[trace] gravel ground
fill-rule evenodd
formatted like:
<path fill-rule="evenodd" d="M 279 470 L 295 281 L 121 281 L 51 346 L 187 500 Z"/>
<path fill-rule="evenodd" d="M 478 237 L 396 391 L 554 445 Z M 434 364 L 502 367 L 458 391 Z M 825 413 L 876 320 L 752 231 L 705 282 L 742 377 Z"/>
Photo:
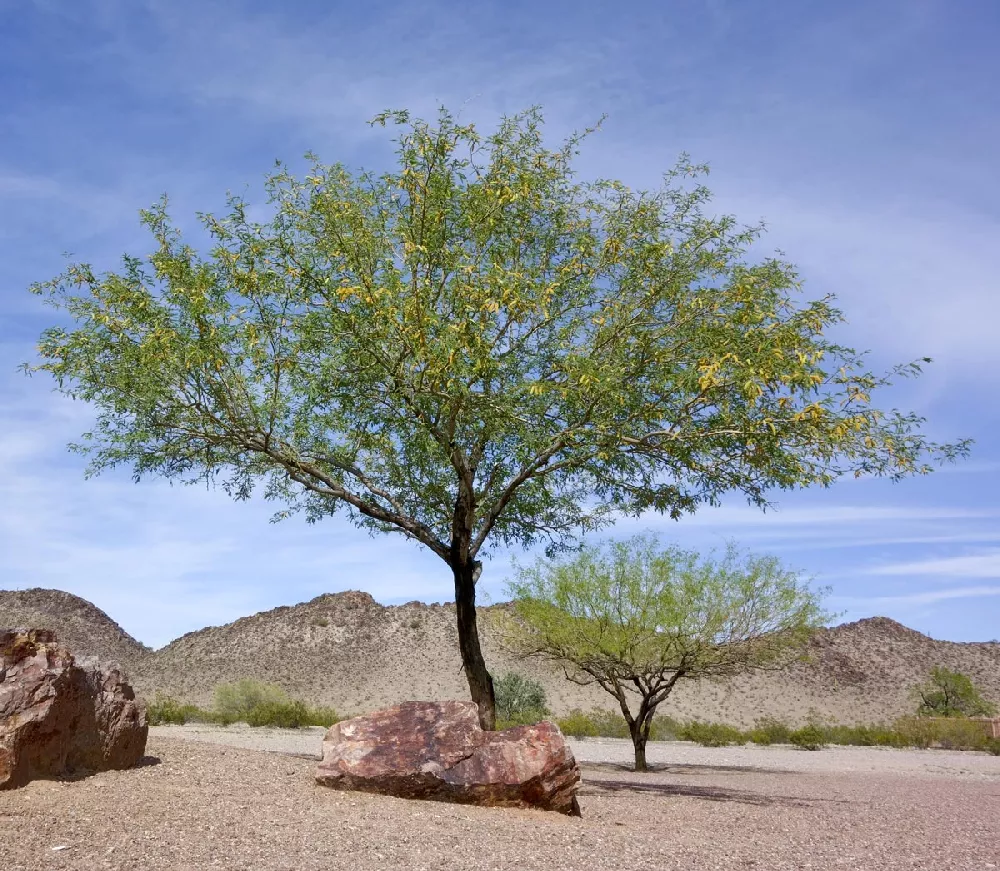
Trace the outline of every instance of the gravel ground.
<path fill-rule="evenodd" d="M 303 733 L 170 727 L 152 730 L 144 765 L 129 772 L 108 772 L 76 781 L 37 781 L 20 790 L 0 793 L 0 869 L 235 869 L 317 871 L 393 869 L 596 869 L 886 869 L 986 869 L 1000 867 L 1000 758 L 971 754 L 848 748 L 812 753 L 783 748 L 706 748 L 670 743 L 653 745 L 649 755 L 657 770 L 641 776 L 627 770 L 628 744 L 609 740 L 573 742 L 585 775 L 581 790 L 582 820 L 544 812 L 467 807 L 334 791 L 315 786 L 311 777 L 322 729 Z"/>

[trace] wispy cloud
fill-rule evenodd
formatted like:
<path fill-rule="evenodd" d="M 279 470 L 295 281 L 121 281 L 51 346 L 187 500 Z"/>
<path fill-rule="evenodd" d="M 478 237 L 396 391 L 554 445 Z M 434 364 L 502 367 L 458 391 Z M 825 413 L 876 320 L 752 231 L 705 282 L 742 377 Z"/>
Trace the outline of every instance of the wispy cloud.
<path fill-rule="evenodd" d="M 953 556 L 939 559 L 928 559 L 893 563 L 876 567 L 869 570 L 869 574 L 891 576 L 889 575 L 927 576 L 940 575 L 957 578 L 1000 578 L 1000 548 L 982 553 Z"/>
<path fill-rule="evenodd" d="M 976 586 L 933 590 L 892 596 L 854 597 L 832 597 L 832 603 L 837 606 L 861 608 L 871 613 L 887 607 L 902 608 L 960 599 L 993 597 L 1000 595 L 1000 586 Z"/>

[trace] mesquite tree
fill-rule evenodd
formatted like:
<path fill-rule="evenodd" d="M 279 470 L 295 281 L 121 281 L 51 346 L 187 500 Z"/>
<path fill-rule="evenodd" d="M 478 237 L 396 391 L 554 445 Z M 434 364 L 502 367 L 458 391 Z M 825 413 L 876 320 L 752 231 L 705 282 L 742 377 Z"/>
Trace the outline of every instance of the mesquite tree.
<path fill-rule="evenodd" d="M 569 679 L 584 685 L 595 683 L 614 697 L 627 723 L 634 746 L 636 771 L 646 771 L 646 746 L 657 707 L 666 700 L 679 681 L 730 677 L 750 671 L 783 668 L 800 656 L 810 636 L 828 617 L 820 608 L 820 595 L 773 557 L 745 555 L 731 544 L 722 558 L 701 557 L 697 552 L 661 546 L 655 536 L 645 535 L 599 547 L 589 546 L 564 561 L 542 561 L 521 570 L 509 585 L 515 615 L 507 641 L 520 655 L 541 657 L 560 665 Z M 638 707 L 633 711 L 629 696 L 638 696 Z"/>
<path fill-rule="evenodd" d="M 768 490 L 829 483 L 845 471 L 902 477 L 966 450 L 964 444 L 932 445 L 919 432 L 920 418 L 871 407 L 870 392 L 892 379 L 867 372 L 862 357 L 823 338 L 823 330 L 841 319 L 829 299 L 798 303 L 795 269 L 776 258 L 750 262 L 745 255 L 761 229 L 703 213 L 709 192 L 688 179 L 700 170 L 683 159 L 655 192 L 637 192 L 616 181 L 580 181 L 571 166 L 582 136 L 553 151 L 544 146 L 538 110 L 507 118 L 487 137 L 442 111 L 435 127 L 397 111 L 372 122 L 399 125 L 398 166 L 380 175 L 317 162 L 301 180 L 280 166 L 266 184 L 271 210 L 256 222 L 246 201 L 231 197 L 225 216 L 200 216 L 211 241 L 201 253 L 185 242 L 168 217 L 165 201 L 141 214 L 156 243 L 148 258 L 127 256 L 117 271 L 99 272 L 83 263 L 34 288 L 74 322 L 45 331 L 34 368 L 49 371 L 63 392 L 94 404 L 98 420 L 79 448 L 91 455 L 90 472 L 127 464 L 137 480 L 148 475 L 219 482 L 235 498 L 247 499 L 257 486 L 283 506 L 276 518 L 301 510 L 310 522 L 338 511 L 369 531 L 403 533 L 436 553 L 453 573 L 461 660 L 484 727 L 494 726 L 493 685 L 480 649 L 474 600 L 484 554 L 493 543 L 558 546 L 620 513 L 654 509 L 675 518 L 732 490 L 763 506 Z"/>

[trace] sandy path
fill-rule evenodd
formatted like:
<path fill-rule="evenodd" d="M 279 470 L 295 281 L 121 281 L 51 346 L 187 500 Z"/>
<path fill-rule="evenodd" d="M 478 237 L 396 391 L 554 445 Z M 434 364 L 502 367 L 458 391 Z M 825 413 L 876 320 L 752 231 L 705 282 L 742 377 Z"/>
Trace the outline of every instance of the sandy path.
<path fill-rule="evenodd" d="M 48 869 L 237 869 L 305 871 L 383 871 L 387 869 L 495 869 L 499 871 L 579 869 L 869 869 L 873 871 L 985 869 L 1000 867 L 1000 759 L 966 755 L 965 773 L 927 769 L 914 776 L 872 771 L 775 770 L 797 759 L 802 766 L 825 755 L 780 749 L 710 751 L 684 745 L 658 745 L 653 752 L 671 755 L 670 767 L 639 777 L 613 761 L 585 763 L 581 800 L 583 820 L 542 812 L 477 808 L 336 792 L 312 784 L 312 759 L 165 737 L 159 729 L 149 740 L 147 764 L 131 771 L 105 773 L 73 782 L 36 781 L 23 789 L 0 794 L 0 867 L 5 871 Z M 580 757 L 621 755 L 621 742 L 579 742 Z M 916 755 L 924 766 L 935 754 L 868 751 L 850 757 L 895 760 Z M 284 736 L 256 733 L 255 741 L 276 740 Z M 313 748 L 318 734 L 297 736 Z"/>

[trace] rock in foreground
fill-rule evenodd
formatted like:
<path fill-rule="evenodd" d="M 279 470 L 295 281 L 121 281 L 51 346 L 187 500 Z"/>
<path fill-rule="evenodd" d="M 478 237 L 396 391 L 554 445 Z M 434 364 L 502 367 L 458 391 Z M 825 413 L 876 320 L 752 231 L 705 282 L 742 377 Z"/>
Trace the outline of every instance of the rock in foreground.
<path fill-rule="evenodd" d="M 575 796 L 580 777 L 579 768 L 558 727 L 548 722 L 490 733 L 480 729 L 476 705 L 470 702 L 446 702 L 409 702 L 333 725 L 323 740 L 323 758 L 316 771 L 317 783 L 339 789 L 356 790 L 406 798 L 427 799 L 488 806 L 531 807 L 576 815 L 579 811 Z"/>
<path fill-rule="evenodd" d="M 136 700 L 118 665 L 101 666 L 94 658 L 83 658 L 78 663 L 66 648 L 58 644 L 54 633 L 44 629 L 0 630 L 0 789 L 21 787 L 33 779 L 74 775 L 110 769 L 123 769 L 135 766 L 144 754 L 148 730 L 145 707 Z"/>

